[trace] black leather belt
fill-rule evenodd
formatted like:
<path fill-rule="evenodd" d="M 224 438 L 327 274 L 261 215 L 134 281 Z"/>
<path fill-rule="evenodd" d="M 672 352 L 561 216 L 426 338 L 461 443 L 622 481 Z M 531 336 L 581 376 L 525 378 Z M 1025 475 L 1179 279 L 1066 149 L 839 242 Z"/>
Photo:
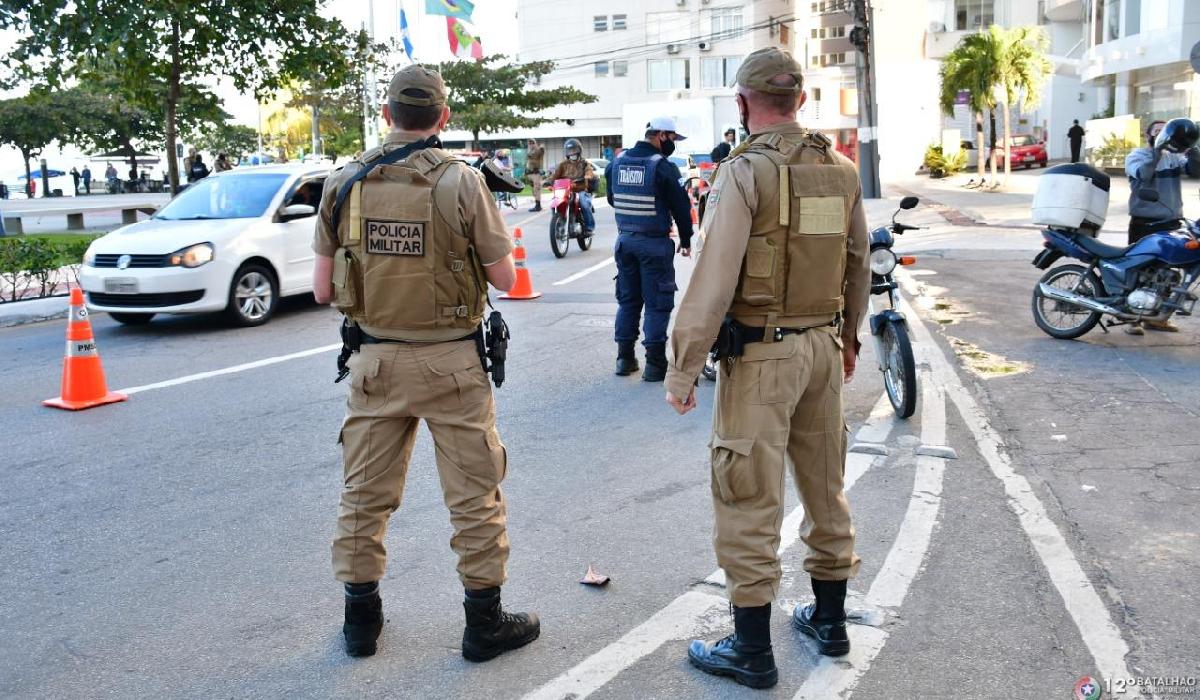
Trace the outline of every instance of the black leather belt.
<path fill-rule="evenodd" d="M 466 340 L 474 340 L 482 337 L 482 329 L 480 328 L 468 335 L 458 338 L 442 341 L 413 341 L 385 338 L 379 338 L 371 335 L 362 330 L 361 334 L 361 340 L 362 344 L 429 344 L 445 342 L 454 342 Z"/>
<path fill-rule="evenodd" d="M 774 341 L 779 342 L 784 336 L 791 335 L 799 335 L 815 328 L 820 328 L 828 326 L 836 326 L 839 320 L 835 318 L 834 320 L 828 323 L 810 327 L 800 328 L 773 328 L 773 335 Z M 766 329 L 759 327 L 750 327 L 744 326 L 742 332 L 742 339 L 744 343 L 762 342 L 766 336 Z"/>

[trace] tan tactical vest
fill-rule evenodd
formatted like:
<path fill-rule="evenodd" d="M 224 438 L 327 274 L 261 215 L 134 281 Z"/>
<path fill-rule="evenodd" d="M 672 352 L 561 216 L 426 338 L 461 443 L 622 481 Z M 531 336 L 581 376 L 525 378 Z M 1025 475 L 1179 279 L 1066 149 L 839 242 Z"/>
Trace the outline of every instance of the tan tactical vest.
<path fill-rule="evenodd" d="M 452 340 L 466 335 L 480 326 L 486 302 L 485 272 L 464 229 L 458 209 L 458 194 L 461 178 L 469 177 L 453 156 L 438 148 L 422 149 L 396 164 L 380 166 L 353 186 L 337 229 L 341 246 L 335 255 L 334 274 L 335 305 L 372 336 L 411 341 Z"/>
<path fill-rule="evenodd" d="M 835 156 L 828 140 L 821 134 L 787 134 L 771 133 L 754 137 L 741 157 L 750 159 L 758 189 L 758 206 L 752 220 L 750 237 L 730 315 L 744 325 L 764 327 L 804 327 L 832 319 L 843 310 L 844 275 L 852 207 L 860 185 L 854 165 Z"/>

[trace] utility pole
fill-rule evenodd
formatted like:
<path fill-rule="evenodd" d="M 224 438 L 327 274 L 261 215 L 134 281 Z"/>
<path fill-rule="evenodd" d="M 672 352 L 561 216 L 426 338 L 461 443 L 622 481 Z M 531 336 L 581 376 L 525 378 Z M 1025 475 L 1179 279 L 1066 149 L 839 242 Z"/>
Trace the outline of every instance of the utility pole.
<path fill-rule="evenodd" d="M 874 53 L 873 12 L 869 0 L 853 0 L 855 26 L 851 31 L 849 39 L 859 52 L 856 62 L 856 82 L 859 104 L 858 153 L 863 198 L 881 198 L 878 168 L 877 122 L 874 71 Z"/>
<path fill-rule="evenodd" d="M 378 120 L 379 102 L 377 92 L 377 83 L 372 64 L 368 59 L 365 73 L 367 106 L 364 117 L 364 144 L 366 150 L 379 146 Z M 368 48 L 375 45 L 375 31 L 374 0 L 369 0 L 368 7 Z"/>

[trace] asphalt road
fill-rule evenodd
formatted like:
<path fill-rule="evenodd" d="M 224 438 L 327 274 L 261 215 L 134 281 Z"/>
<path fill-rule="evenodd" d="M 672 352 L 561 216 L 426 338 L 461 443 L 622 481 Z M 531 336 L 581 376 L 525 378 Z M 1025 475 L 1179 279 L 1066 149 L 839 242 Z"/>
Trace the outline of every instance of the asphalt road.
<path fill-rule="evenodd" d="M 289 299 L 270 325 L 232 330 L 213 318 L 165 318 L 141 328 L 124 328 L 102 314 L 92 318 L 111 388 L 143 387 L 275 357 L 274 363 L 138 391 L 126 403 L 70 414 L 40 407 L 40 400 L 56 394 L 64 329 L 61 321 L 0 330 L 0 414 L 6 457 L 0 476 L 0 697 L 545 697 L 648 698 L 765 697 L 1016 698 L 1068 697 L 1081 676 L 1200 676 L 1196 587 L 1200 552 L 1194 467 L 1200 439 L 1194 324 L 1178 336 L 1089 336 L 1075 343 L 1042 337 L 1028 314 L 1037 232 L 953 229 L 935 214 L 918 210 L 909 219 L 935 228 L 906 236 L 897 249 L 919 251 L 908 295 L 923 392 L 917 417 L 893 421 L 869 344 L 846 400 L 855 447 L 846 468 L 863 566 L 851 589 L 853 655 L 838 663 L 818 657 L 785 616 L 809 595 L 793 510 L 785 527 L 785 578 L 773 632 L 782 681 L 762 694 L 698 673 L 685 662 L 687 639 L 724 634 L 731 626 L 712 549 L 708 454 L 712 384 L 701 382 L 699 410 L 679 418 L 664 404 L 662 386 L 613 376 L 612 214 L 602 206 L 594 248 L 556 261 L 548 250 L 546 215 L 508 212 L 509 224 L 522 224 L 539 301 L 498 303 L 513 331 L 507 384 L 497 392 L 500 431 L 508 448 L 511 555 L 506 604 L 540 614 L 544 633 L 537 643 L 481 666 L 461 660 L 461 597 L 428 435 L 418 441 L 402 506 L 389 527 L 390 573 L 382 584 L 387 621 L 378 656 L 350 661 L 340 648 L 341 592 L 329 573 L 329 547 L 342 475 L 336 436 L 347 389 L 332 382 L 337 316 L 306 298 Z M 952 336 L 993 354 L 980 363 L 991 373 L 1011 360 L 1023 371 L 980 378 L 958 362 L 982 357 Z M 614 580 L 605 590 L 578 584 L 589 563 Z M 890 215 L 887 202 L 870 205 L 873 222 Z M 694 263 L 677 260 L 681 288 Z"/>

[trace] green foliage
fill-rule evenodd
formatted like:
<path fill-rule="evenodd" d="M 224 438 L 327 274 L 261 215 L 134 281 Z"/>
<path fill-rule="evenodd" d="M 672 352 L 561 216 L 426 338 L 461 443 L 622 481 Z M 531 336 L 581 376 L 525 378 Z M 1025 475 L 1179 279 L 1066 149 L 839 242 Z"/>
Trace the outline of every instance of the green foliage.
<path fill-rule="evenodd" d="M 36 158 L 47 145 L 74 129 L 79 117 L 72 104 L 59 93 L 36 92 L 23 97 L 0 101 L 0 144 L 8 144 L 20 151 L 25 167 L 26 183 L 30 182 L 30 160 Z"/>
<path fill-rule="evenodd" d="M 509 63 L 502 55 L 492 55 L 477 61 L 453 61 L 440 64 L 437 68 L 441 73 L 449 91 L 449 104 L 452 114 L 450 126 L 472 132 L 477 149 L 480 134 L 537 126 L 555 119 L 548 117 L 532 115 L 557 106 L 595 102 L 596 98 L 572 87 L 561 87 L 545 89 L 530 89 L 529 84 L 538 82 L 555 68 L 552 61 L 538 61 L 520 64 Z"/>
<path fill-rule="evenodd" d="M 197 149 L 213 154 L 215 159 L 217 154 L 225 153 L 232 163 L 237 163 L 243 155 L 254 152 L 257 147 L 257 132 L 254 128 L 242 125 L 225 123 L 209 123 L 201 126 L 191 134 L 190 139 Z"/>
<path fill-rule="evenodd" d="M 72 234 L 59 236 L 34 236 L 0 237 L 0 303 L 16 301 L 25 298 L 39 298 L 53 295 L 61 284 L 77 277 L 78 268 L 89 245 L 99 235 L 81 235 Z"/>
<path fill-rule="evenodd" d="M 967 160 L 967 152 L 961 149 L 951 156 L 944 156 L 941 145 L 929 145 L 925 153 L 923 164 L 929 171 L 932 178 L 942 178 L 960 172 L 965 168 Z"/>
<path fill-rule="evenodd" d="M 1123 164 L 1126 157 L 1132 150 L 1138 148 L 1138 144 L 1127 139 L 1122 134 L 1111 134 L 1106 136 L 1100 146 L 1091 150 L 1089 157 L 1091 162 L 1101 164 L 1111 162 L 1115 164 Z"/>

